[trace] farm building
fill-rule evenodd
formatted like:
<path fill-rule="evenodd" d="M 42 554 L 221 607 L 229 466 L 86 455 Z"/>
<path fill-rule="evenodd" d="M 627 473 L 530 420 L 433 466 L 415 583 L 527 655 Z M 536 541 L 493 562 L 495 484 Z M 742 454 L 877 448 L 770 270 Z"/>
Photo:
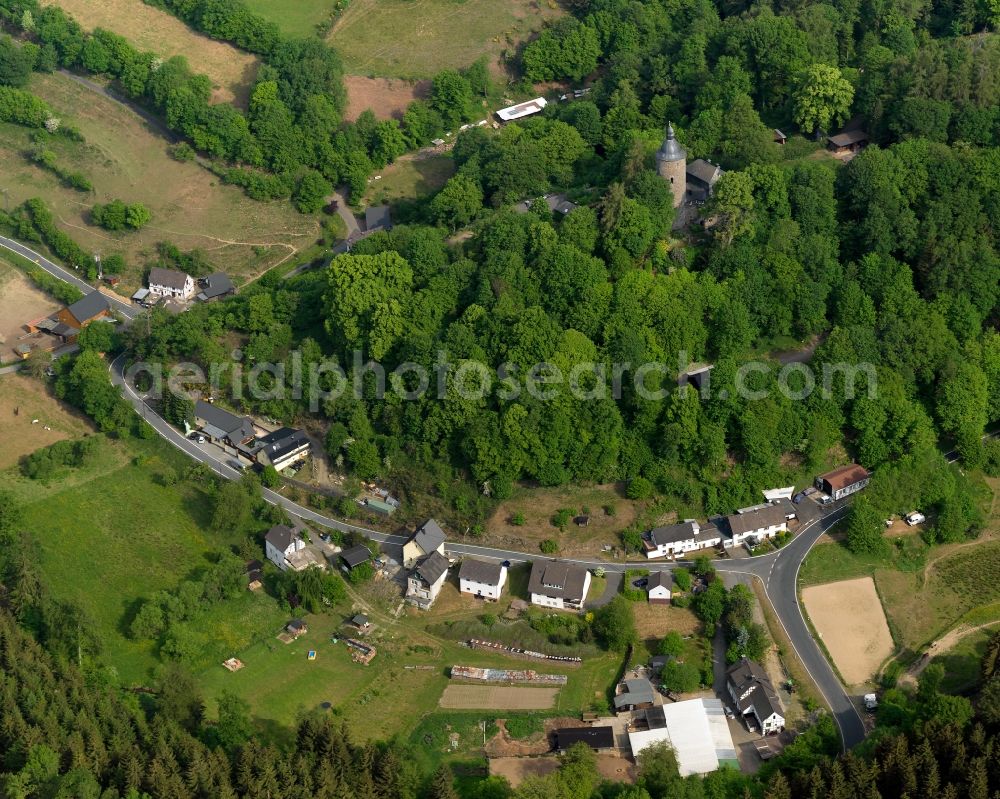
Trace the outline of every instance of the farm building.
<path fill-rule="evenodd" d="M 857 464 L 848 464 L 816 478 L 815 483 L 816 488 L 826 493 L 834 500 L 838 500 L 863 489 L 868 483 L 870 479 L 870 474 L 865 468 Z"/>
<path fill-rule="evenodd" d="M 499 563 L 491 563 L 470 558 L 465 558 L 462 562 L 459 573 L 460 581 L 460 591 L 481 598 L 495 601 L 499 598 L 507 578 L 507 567 Z"/>
<path fill-rule="evenodd" d="M 591 581 L 590 572 L 585 568 L 571 564 L 554 560 L 535 560 L 532 565 L 528 587 L 532 603 L 540 606 L 561 609 L 581 609 L 588 593 Z"/>
<path fill-rule="evenodd" d="M 194 293 L 195 284 L 193 278 L 188 274 L 175 270 L 158 267 L 153 267 L 150 271 L 147 282 L 150 293 L 161 297 L 170 297 L 185 300 L 190 298 Z"/>
<path fill-rule="evenodd" d="M 430 518 L 407 540 L 403 547 L 403 566 L 409 569 L 414 567 L 418 561 L 434 552 L 444 555 L 444 546 L 446 539 L 446 535 L 435 519 Z"/>
<path fill-rule="evenodd" d="M 590 726 L 588 727 L 581 727 L 561 728 L 554 731 L 557 752 L 563 752 L 578 743 L 583 743 L 596 752 L 609 752 L 615 750 L 615 739 L 613 726 Z"/>
<path fill-rule="evenodd" d="M 99 291 L 95 290 L 50 317 L 46 317 L 26 324 L 29 334 L 42 331 L 56 337 L 64 344 L 75 342 L 81 330 L 94 321 L 111 318 L 111 302 Z"/>
<path fill-rule="evenodd" d="M 205 401 L 199 399 L 195 404 L 195 424 L 202 432 L 216 443 L 227 444 L 234 448 L 243 446 L 254 439 L 255 433 L 251 419 L 245 416 L 241 417 Z"/>
<path fill-rule="evenodd" d="M 371 553 L 368 548 L 362 545 L 357 545 L 340 553 L 339 558 L 341 562 L 343 571 L 349 572 L 365 563 L 371 562 Z"/>
<path fill-rule="evenodd" d="M 674 555 L 695 550 L 718 545 L 721 541 L 721 536 L 715 528 L 709 528 L 702 530 L 698 522 L 692 519 L 688 519 L 681 523 L 654 528 L 642 539 L 648 559 Z"/>
<path fill-rule="evenodd" d="M 667 743 L 674 750 L 681 776 L 709 773 L 718 769 L 721 763 L 738 767 L 737 755 L 721 701 L 713 698 L 689 700 L 648 709 L 642 718 L 634 720 L 628 733 L 630 748 L 634 757 L 646 748 L 659 743 Z"/>
<path fill-rule="evenodd" d="M 650 604 L 669 604 L 671 599 L 673 579 L 672 574 L 667 571 L 656 571 L 649 574 L 647 585 L 648 600 Z"/>
<path fill-rule="evenodd" d="M 198 280 L 198 285 L 201 290 L 195 298 L 202 302 L 210 302 L 235 294 L 235 287 L 230 278 L 225 273 L 217 272 Z"/>
<path fill-rule="evenodd" d="M 265 536 L 265 547 L 266 557 L 283 571 L 288 569 L 297 570 L 294 561 L 299 560 L 293 556 L 305 548 L 305 543 L 299 530 L 283 524 L 273 525 Z"/>
<path fill-rule="evenodd" d="M 856 128 L 855 130 L 845 131 L 835 135 L 828 137 L 828 149 L 836 155 L 844 155 L 857 152 L 864 148 L 869 142 L 869 137 L 867 133 Z"/>
<path fill-rule="evenodd" d="M 754 661 L 744 658 L 727 670 L 727 688 L 734 703 L 750 729 L 754 729 L 754 720 L 758 729 L 764 734 L 780 732 L 785 726 L 781 706 L 770 679 L 762 667 Z"/>
<path fill-rule="evenodd" d="M 406 597 L 407 601 L 425 610 L 430 608 L 436 599 L 446 579 L 449 565 L 448 560 L 439 551 L 434 551 L 429 555 L 422 559 L 408 577 Z"/>
<path fill-rule="evenodd" d="M 768 538 L 772 538 L 779 532 L 787 531 L 787 517 L 786 506 L 782 503 L 778 504 L 770 504 L 739 512 L 728 517 L 727 520 L 733 545 L 738 545 L 749 539 L 758 542 Z"/>
<path fill-rule="evenodd" d="M 280 471 L 306 458 L 309 454 L 310 443 L 307 435 L 303 431 L 287 427 L 283 427 L 258 439 L 253 445 L 252 451 L 257 462 L 262 466 L 273 466 L 276 470 Z"/>
<path fill-rule="evenodd" d="M 653 707 L 655 703 L 654 692 L 651 682 L 644 678 L 626 679 L 621 686 L 622 690 L 614 698 L 614 706 L 616 713 L 625 710 L 634 710 Z"/>
<path fill-rule="evenodd" d="M 541 112 L 547 106 L 547 100 L 541 96 L 521 103 L 498 110 L 496 114 L 499 119 L 504 122 L 509 122 L 524 118 Z"/>

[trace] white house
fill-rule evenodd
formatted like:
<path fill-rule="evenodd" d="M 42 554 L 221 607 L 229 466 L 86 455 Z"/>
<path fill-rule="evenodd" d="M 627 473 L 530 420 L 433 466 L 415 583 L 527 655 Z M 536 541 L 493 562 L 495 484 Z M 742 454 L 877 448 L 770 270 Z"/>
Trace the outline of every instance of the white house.
<path fill-rule="evenodd" d="M 539 113 L 544 110 L 547 104 L 547 100 L 543 97 L 538 97 L 531 100 L 498 110 L 496 114 L 499 119 L 504 122 L 514 121 L 519 119 Z"/>
<path fill-rule="evenodd" d="M 591 584 L 591 574 L 586 568 L 567 563 L 553 560 L 537 560 L 533 562 L 528 587 L 532 603 L 540 606 L 561 609 L 571 609 L 578 610 L 582 608 Z"/>
<path fill-rule="evenodd" d="M 758 542 L 768 538 L 772 538 L 780 532 L 786 531 L 789 514 L 794 515 L 792 503 L 781 502 L 745 510 L 727 517 L 733 545 L 738 545 L 749 539 Z"/>
<path fill-rule="evenodd" d="M 769 677 L 761 666 L 755 662 L 744 658 L 727 670 L 727 685 L 728 691 L 737 709 L 749 726 L 752 718 L 763 735 L 780 732 L 784 727 L 784 719 L 781 706 Z"/>
<path fill-rule="evenodd" d="M 187 300 L 194 295 L 195 283 L 191 276 L 179 271 L 154 266 L 150 271 L 148 279 L 149 293 L 157 295 Z"/>
<path fill-rule="evenodd" d="M 406 597 L 407 601 L 425 610 L 430 608 L 436 599 L 446 579 L 449 565 L 448 560 L 439 552 L 435 551 L 422 560 L 410 574 L 408 578 Z"/>
<path fill-rule="evenodd" d="M 671 600 L 673 579 L 671 572 L 665 571 L 655 571 L 649 575 L 647 584 L 648 600 L 650 604 L 669 604 Z"/>
<path fill-rule="evenodd" d="M 409 569 L 414 567 L 418 561 L 434 552 L 444 555 L 444 547 L 446 536 L 443 530 L 433 517 L 426 521 L 410 538 L 403 546 L 403 567 Z"/>
<path fill-rule="evenodd" d="M 272 527 L 265 536 L 266 557 L 282 570 L 292 569 L 291 557 L 297 552 L 305 548 L 305 543 L 298 531 L 282 524 L 278 524 Z"/>
<path fill-rule="evenodd" d="M 716 528 L 711 527 L 703 531 L 697 521 L 690 519 L 682 523 L 658 527 L 651 530 L 643 540 L 646 551 L 647 558 L 674 556 L 681 553 L 718 545 L 721 541 L 721 535 Z"/>
<path fill-rule="evenodd" d="M 490 563 L 469 558 L 465 558 L 462 562 L 459 573 L 460 583 L 460 591 L 481 598 L 495 601 L 499 598 L 507 578 L 507 567 L 499 563 Z"/>

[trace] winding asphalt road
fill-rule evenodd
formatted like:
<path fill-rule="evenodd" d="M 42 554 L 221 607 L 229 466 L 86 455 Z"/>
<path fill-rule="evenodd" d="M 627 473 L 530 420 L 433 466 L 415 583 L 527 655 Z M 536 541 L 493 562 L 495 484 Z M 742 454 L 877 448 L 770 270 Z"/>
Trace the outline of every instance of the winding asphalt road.
<path fill-rule="evenodd" d="M 718 571 L 758 578 L 798 656 L 831 709 L 846 749 L 864 740 L 865 730 L 860 714 L 811 634 L 799 606 L 797 592 L 797 578 L 800 565 L 819 537 L 845 516 L 846 505 L 811 511 L 815 506 L 807 502 L 801 505 L 817 515 L 806 519 L 794 539 L 780 550 L 761 557 L 718 560 L 713 563 Z M 112 382 L 121 387 L 127 400 L 162 437 L 194 459 L 206 465 L 225 479 L 237 479 L 242 475 L 214 451 L 188 439 L 157 414 L 124 377 L 125 358 L 121 355 L 108 366 Z M 264 488 L 264 499 L 309 522 L 340 531 L 359 533 L 379 543 L 400 546 L 406 541 L 403 536 L 387 534 L 327 517 Z M 53 276 L 87 292 L 94 288 L 69 271 L 13 240 L 0 236 L 0 246 L 27 258 Z M 542 556 L 456 542 L 447 544 L 451 553 L 522 563 Z M 602 567 L 607 573 L 620 574 L 628 568 L 641 567 L 668 571 L 687 563 L 655 564 L 645 561 L 614 563 L 582 559 L 569 559 L 574 563 L 590 568 Z M 123 299 L 114 302 L 117 310 L 130 322 L 141 312 Z"/>

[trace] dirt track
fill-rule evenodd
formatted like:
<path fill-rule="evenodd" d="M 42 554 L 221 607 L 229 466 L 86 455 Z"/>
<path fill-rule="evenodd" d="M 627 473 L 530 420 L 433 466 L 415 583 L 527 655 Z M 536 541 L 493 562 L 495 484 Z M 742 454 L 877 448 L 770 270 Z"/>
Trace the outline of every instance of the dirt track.
<path fill-rule="evenodd" d="M 899 681 L 901 685 L 916 685 L 917 679 L 924 669 L 929 665 L 933 658 L 943 655 L 966 637 L 984 629 L 1000 625 L 1000 621 L 993 621 L 973 626 L 961 624 L 948 632 L 940 638 L 930 644 L 924 655 L 917 660 L 901 677 Z"/>
<path fill-rule="evenodd" d="M 532 710 L 530 709 L 547 709 L 553 707 L 559 689 L 546 687 L 521 687 L 453 684 L 446 686 L 439 703 L 442 708 L 457 709 Z"/>
<path fill-rule="evenodd" d="M 870 679 L 893 650 L 894 645 L 872 577 L 866 577 L 803 588 L 802 598 L 812 622 L 844 680 L 850 685 L 860 684 Z"/>

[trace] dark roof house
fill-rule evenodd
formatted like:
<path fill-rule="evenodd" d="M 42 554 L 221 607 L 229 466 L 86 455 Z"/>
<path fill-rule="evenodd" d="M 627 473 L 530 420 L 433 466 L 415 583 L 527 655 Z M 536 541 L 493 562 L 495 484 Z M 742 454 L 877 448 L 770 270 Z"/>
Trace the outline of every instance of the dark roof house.
<path fill-rule="evenodd" d="M 556 742 L 556 749 L 563 752 L 578 743 L 583 743 L 595 750 L 614 749 L 615 741 L 613 726 L 592 726 L 588 727 L 561 728 L 554 731 Z"/>
<path fill-rule="evenodd" d="M 197 299 L 204 302 L 214 300 L 224 296 L 230 295 L 235 293 L 235 287 L 231 280 L 225 273 L 220 272 L 216 272 L 198 281 L 202 288 L 201 292 L 197 295 Z"/>
<path fill-rule="evenodd" d="M 95 290 L 70 305 L 66 309 L 76 322 L 78 327 L 82 327 L 97 318 L 108 315 L 111 310 L 110 301 L 100 292 Z"/>
<path fill-rule="evenodd" d="M 654 704 L 654 695 L 653 688 L 649 680 L 642 678 L 625 679 L 624 686 L 625 690 L 614 697 L 614 706 L 616 711 L 628 709 L 636 709 Z"/>
<path fill-rule="evenodd" d="M 585 588 L 587 582 L 588 572 L 585 568 L 564 562 L 552 560 L 535 560 L 532 565 L 528 586 L 529 593 L 544 596 L 582 602 L 584 598 Z"/>
<path fill-rule="evenodd" d="M 385 205 L 366 207 L 365 214 L 366 232 L 373 232 L 379 230 L 392 230 L 391 216 L 389 207 Z"/>
<path fill-rule="evenodd" d="M 437 551 L 433 551 L 430 555 L 423 559 L 418 565 L 415 571 L 419 578 L 428 585 L 432 585 L 448 570 L 449 564 L 448 560 Z"/>
<path fill-rule="evenodd" d="M 735 703 L 739 712 L 743 715 L 753 714 L 765 732 L 771 731 L 767 727 L 775 728 L 784 724 L 781 706 L 767 673 L 757 662 L 745 658 L 727 669 L 727 681 L 729 692 Z"/>
<path fill-rule="evenodd" d="M 667 544 L 690 539 L 695 537 L 699 529 L 698 523 L 691 521 L 654 528 L 650 531 L 650 539 L 653 544 L 657 546 L 661 546 Z"/>
<path fill-rule="evenodd" d="M 742 513 L 733 514 L 727 518 L 732 536 L 738 536 L 779 525 L 787 521 L 785 507 L 779 504 L 775 504 Z"/>
<path fill-rule="evenodd" d="M 465 557 L 461 563 L 459 575 L 460 579 L 490 585 L 498 585 L 501 578 L 503 566 L 498 562 L 493 563 Z"/>
<path fill-rule="evenodd" d="M 253 438 L 254 432 L 252 421 L 246 416 L 241 417 L 205 401 L 199 399 L 195 404 L 195 417 L 207 435 L 214 439 L 226 439 L 235 446 L 239 445 Z"/>
<path fill-rule="evenodd" d="M 341 560 L 349 570 L 353 569 L 371 560 L 371 553 L 368 548 L 362 545 L 357 545 L 340 553 L 339 556 Z"/>
<path fill-rule="evenodd" d="M 287 427 L 283 427 L 258 439 L 254 451 L 257 461 L 265 465 L 271 465 L 280 470 L 301 455 L 307 454 L 310 443 L 307 435 L 303 431 Z"/>
<path fill-rule="evenodd" d="M 445 533 L 435 519 L 430 518 L 415 532 L 412 539 L 423 552 L 428 553 L 436 551 L 441 545 L 445 543 L 446 537 Z"/>

